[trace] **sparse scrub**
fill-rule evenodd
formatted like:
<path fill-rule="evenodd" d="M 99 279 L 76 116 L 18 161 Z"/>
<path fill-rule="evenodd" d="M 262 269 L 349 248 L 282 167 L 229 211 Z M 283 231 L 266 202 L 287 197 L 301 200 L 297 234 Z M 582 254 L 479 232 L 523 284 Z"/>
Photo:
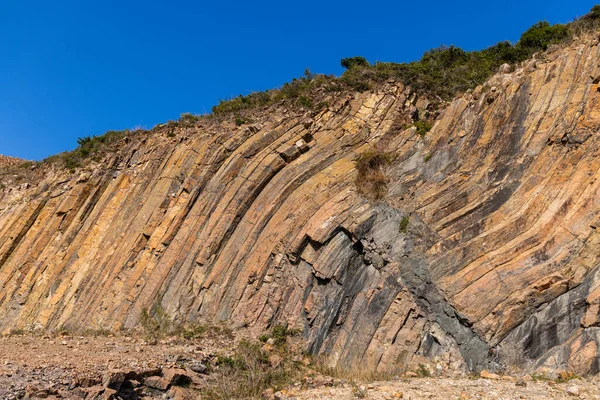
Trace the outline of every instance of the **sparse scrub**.
<path fill-rule="evenodd" d="M 200 120 L 201 116 L 195 115 L 191 113 L 184 113 L 180 115 L 180 117 L 179 122 L 185 125 L 192 125 Z"/>
<path fill-rule="evenodd" d="M 139 324 L 142 329 L 143 335 L 148 342 L 154 344 L 168 336 L 171 340 L 179 338 L 186 340 L 195 340 L 209 338 L 215 338 L 233 340 L 234 336 L 232 330 L 224 326 L 219 326 L 195 322 L 189 323 L 176 323 L 172 317 L 164 309 L 159 303 L 150 309 L 143 308 L 140 315 Z"/>
<path fill-rule="evenodd" d="M 222 338 L 233 339 L 233 334 L 232 330 L 226 327 L 199 323 L 188 323 L 190 324 L 175 325 L 172 329 L 171 334 L 178 336 L 186 340 L 192 340 L 208 338 Z"/>
<path fill-rule="evenodd" d="M 199 339 L 204 337 L 208 333 L 208 328 L 206 325 L 198 324 L 190 324 L 192 325 L 181 327 L 180 330 L 180 336 L 187 340 Z"/>
<path fill-rule="evenodd" d="M 77 332 L 78 335 L 90 337 L 107 337 L 112 335 L 113 333 L 108 329 L 102 328 L 98 328 L 100 329 L 87 329 L 80 332 Z M 126 336 L 130 333 L 129 332 L 121 329 L 120 333 L 121 335 Z"/>
<path fill-rule="evenodd" d="M 35 165 L 35 163 L 30 161 L 27 161 L 20 164 L 19 164 L 18 168 L 23 169 L 29 169 Z"/>
<path fill-rule="evenodd" d="M 396 154 L 390 153 L 386 153 L 377 151 L 363 153 L 356 161 L 357 176 L 355 180 L 355 184 L 359 193 L 368 198 L 375 201 L 383 198 L 387 192 L 387 187 L 388 179 L 385 173 L 384 168 L 394 160 Z"/>
<path fill-rule="evenodd" d="M 247 121 L 246 119 L 236 115 L 235 118 L 235 124 L 238 126 L 240 126 L 246 123 Z"/>
<path fill-rule="evenodd" d="M 577 379 L 582 380 L 582 377 L 574 373 L 570 372 L 561 372 L 555 381 L 558 383 L 564 383 Z"/>
<path fill-rule="evenodd" d="M 321 111 L 329 107 L 329 103 L 325 101 L 324 101 L 317 103 L 314 107 L 314 111 Z"/>
<path fill-rule="evenodd" d="M 286 343 L 287 337 L 291 337 L 300 335 L 301 331 L 297 329 L 290 329 L 286 326 L 282 325 L 277 325 L 272 327 L 270 332 L 266 334 L 261 335 L 258 339 L 262 342 L 266 342 L 270 339 L 273 339 L 276 345 L 280 346 Z"/>
<path fill-rule="evenodd" d="M 306 107 L 309 99 L 313 104 L 319 102 L 314 97 L 315 89 L 322 88 L 327 92 L 334 92 L 346 90 L 366 91 L 374 88 L 391 78 L 410 86 L 420 94 L 425 95 L 437 103 L 450 100 L 458 94 L 474 88 L 482 84 L 494 74 L 505 63 L 515 65 L 530 58 L 537 52 L 544 51 L 553 45 L 568 43 L 572 38 L 600 27 L 600 5 L 595 5 L 589 14 L 566 25 L 561 24 L 551 25 L 544 21 L 535 24 L 524 33 L 516 44 L 505 41 L 479 51 L 465 51 L 455 46 L 442 46 L 425 52 L 420 60 L 408 63 L 378 62 L 371 64 L 363 57 L 358 56 L 341 59 L 341 64 L 346 70 L 339 79 L 329 76 L 306 73 L 304 77 L 285 84 L 280 88 L 238 97 L 221 102 L 212 109 L 215 114 L 231 112 L 274 104 L 285 99 L 295 99 L 293 103 Z"/>
<path fill-rule="evenodd" d="M 47 158 L 42 162 L 49 163 L 60 163 L 66 168 L 73 172 L 75 169 L 83 167 L 88 160 L 99 161 L 102 153 L 112 150 L 117 143 L 133 133 L 131 130 L 125 130 L 121 131 L 109 131 L 102 135 L 98 136 L 85 136 L 77 139 L 78 147 L 72 151 L 63 153 Z"/>
<path fill-rule="evenodd" d="M 362 399 L 367 398 L 367 391 L 362 388 L 355 383 L 353 383 L 352 393 L 355 398 L 359 398 Z"/>
<path fill-rule="evenodd" d="M 305 77 L 295 78 L 290 82 L 286 83 L 279 88 L 261 92 L 255 92 L 244 96 L 240 95 L 228 100 L 222 100 L 211 109 L 215 115 L 231 113 L 237 113 L 243 110 L 263 107 L 286 100 L 290 101 L 292 105 L 296 105 L 308 108 L 312 108 L 315 89 L 327 86 L 335 81 L 335 77 L 319 74 L 305 73 Z"/>
<path fill-rule="evenodd" d="M 531 373 L 532 380 L 535 382 L 546 382 L 553 381 L 553 379 L 551 377 L 544 373 L 533 373 L 532 375 Z"/>
<path fill-rule="evenodd" d="M 414 123 L 414 127 L 415 126 L 417 130 L 415 131 L 422 137 L 424 137 L 432 128 L 432 124 L 428 121 L 419 120 Z"/>
<path fill-rule="evenodd" d="M 338 364 L 334 367 L 329 366 L 326 359 L 321 357 L 314 357 L 312 365 L 315 371 L 325 376 L 346 380 L 364 382 L 370 382 L 391 380 L 393 377 L 402 375 L 405 370 L 399 366 L 397 368 L 378 371 L 375 365 L 354 365 L 349 368 Z"/>
<path fill-rule="evenodd" d="M 300 366 L 284 357 L 281 363 L 274 365 L 270 362 L 268 353 L 263 350 L 259 344 L 246 341 L 240 341 L 232 356 L 217 356 L 213 364 L 211 376 L 215 380 L 204 390 L 204 394 L 207 398 L 220 400 L 231 399 L 256 398 L 266 389 L 271 388 L 277 391 L 290 384 L 292 380 L 299 376 Z"/>
<path fill-rule="evenodd" d="M 311 99 L 305 96 L 300 96 L 298 100 L 298 102 L 302 107 L 309 108 L 313 108 L 313 103 Z"/>
<path fill-rule="evenodd" d="M 146 339 L 151 343 L 157 343 L 159 340 L 172 333 L 173 329 L 173 322 L 161 305 L 157 304 L 150 312 L 146 307 L 142 309 L 139 321 Z"/>
<path fill-rule="evenodd" d="M 430 371 L 425 364 L 419 364 L 419 366 L 416 371 L 416 374 L 420 377 L 430 377 L 432 376 Z"/>
<path fill-rule="evenodd" d="M 13 328 L 9 331 L 9 335 L 12 336 L 22 336 L 26 334 L 27 333 L 25 329 L 19 328 Z"/>

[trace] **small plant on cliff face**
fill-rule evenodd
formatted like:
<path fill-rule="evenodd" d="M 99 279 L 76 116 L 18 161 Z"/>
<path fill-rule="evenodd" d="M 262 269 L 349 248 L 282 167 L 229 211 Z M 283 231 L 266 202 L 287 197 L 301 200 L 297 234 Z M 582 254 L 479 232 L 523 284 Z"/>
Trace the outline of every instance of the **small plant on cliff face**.
<path fill-rule="evenodd" d="M 171 332 L 172 328 L 172 323 L 171 319 L 163 308 L 162 305 L 158 304 L 150 311 L 146 308 L 142 309 L 139 322 L 143 330 L 144 335 L 150 343 L 156 343 Z"/>
<path fill-rule="evenodd" d="M 409 224 L 409 218 L 410 217 L 406 216 L 401 219 L 399 226 L 399 232 L 402 233 L 407 233 Z"/>
<path fill-rule="evenodd" d="M 358 191 L 364 196 L 375 201 L 383 198 L 387 192 L 387 187 L 388 179 L 383 168 L 392 162 L 395 157 L 394 153 L 387 153 L 376 151 L 374 152 L 367 152 L 361 155 L 356 161 L 356 165 L 358 173 L 355 182 Z"/>
<path fill-rule="evenodd" d="M 422 137 L 423 137 L 432 129 L 432 125 L 430 122 L 421 120 L 415 122 L 414 125 L 417 129 L 417 134 L 418 134 Z"/>
<path fill-rule="evenodd" d="M 246 119 L 236 114 L 234 122 L 235 121 L 236 126 L 240 126 L 243 125 L 248 122 Z"/>

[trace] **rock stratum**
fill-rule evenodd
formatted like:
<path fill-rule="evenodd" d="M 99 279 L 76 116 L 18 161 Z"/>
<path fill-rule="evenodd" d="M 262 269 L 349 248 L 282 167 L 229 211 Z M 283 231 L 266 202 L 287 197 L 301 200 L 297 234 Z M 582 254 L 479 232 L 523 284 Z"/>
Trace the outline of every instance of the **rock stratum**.
<path fill-rule="evenodd" d="M 452 101 L 439 115 L 432 130 L 422 137 L 405 123 L 428 105 L 407 87 L 391 81 L 373 92 L 327 95 L 328 107 L 312 114 L 280 106 L 257 112 L 253 123 L 240 126 L 207 118 L 186 126 L 166 125 L 149 134 L 124 139 L 119 150 L 85 169 L 70 173 L 54 167 L 38 168 L 40 183 L 10 185 L 0 191 L 0 330 L 73 328 L 115 329 L 136 327 L 142 309 L 159 304 L 178 321 L 217 321 L 259 332 L 281 322 L 302 330 L 310 353 L 327 355 L 332 364 L 387 369 L 428 359 L 471 370 L 509 367 L 566 369 L 589 375 L 599 372 L 600 254 L 600 95 L 598 88 L 600 51 L 596 40 L 582 40 L 522 65 L 513 72 L 496 75 L 485 85 Z M 356 158 L 379 150 L 396 155 L 386 167 L 387 195 L 374 202 L 358 192 Z"/>

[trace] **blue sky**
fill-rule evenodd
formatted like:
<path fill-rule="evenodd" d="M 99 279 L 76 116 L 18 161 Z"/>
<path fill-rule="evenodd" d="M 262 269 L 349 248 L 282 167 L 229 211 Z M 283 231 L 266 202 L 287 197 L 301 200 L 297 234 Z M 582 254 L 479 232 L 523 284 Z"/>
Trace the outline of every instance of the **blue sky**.
<path fill-rule="evenodd" d="M 36 159 L 74 148 L 78 137 L 101 134 L 105 131 L 137 127 L 150 128 L 158 123 L 177 118 L 182 112 L 205 113 L 220 99 L 278 86 L 302 74 L 306 67 L 317 73 L 341 74 L 340 58 L 361 55 L 372 61 L 409 61 L 420 58 L 424 51 L 442 44 L 459 46 L 468 50 L 483 48 L 502 40 L 516 41 L 524 30 L 541 19 L 552 23 L 567 22 L 586 13 L 597 1 L 534 0 L 476 1 L 319 1 L 306 0 L 301 2 L 265 1 L 194 2 L 190 1 L 74 1 L 0 0 L 0 154 Z"/>

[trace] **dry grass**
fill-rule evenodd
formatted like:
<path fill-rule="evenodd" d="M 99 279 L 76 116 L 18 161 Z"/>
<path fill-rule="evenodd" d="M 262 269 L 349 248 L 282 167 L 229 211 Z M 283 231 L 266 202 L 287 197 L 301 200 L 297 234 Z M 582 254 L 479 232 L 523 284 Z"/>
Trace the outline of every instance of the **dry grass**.
<path fill-rule="evenodd" d="M 353 365 L 352 367 L 348 367 L 337 365 L 334 367 L 329 366 L 326 358 L 316 357 L 313 360 L 313 366 L 314 370 L 323 375 L 338 379 L 354 382 L 369 383 L 379 381 L 387 381 L 391 380 L 395 377 L 400 376 L 405 372 L 405 369 L 399 366 L 397 368 L 382 370 L 377 370 L 376 365 Z"/>
<path fill-rule="evenodd" d="M 293 362 L 285 348 L 277 352 L 268 353 L 257 343 L 246 341 L 241 341 L 236 348 L 232 356 L 218 356 L 211 367 L 211 381 L 207 388 L 202 391 L 206 398 L 218 400 L 239 399 L 253 399 L 260 398 L 262 393 L 267 389 L 279 390 L 291 384 L 294 380 L 299 378 L 302 367 L 299 363 Z M 279 357 L 279 362 L 273 362 L 273 357 Z"/>
<path fill-rule="evenodd" d="M 395 158 L 395 154 L 381 151 L 370 151 L 362 154 L 356 161 L 356 167 L 358 172 L 355 181 L 356 187 L 359 193 L 370 200 L 375 201 L 382 199 L 387 193 L 387 186 L 389 181 L 385 169 Z"/>

